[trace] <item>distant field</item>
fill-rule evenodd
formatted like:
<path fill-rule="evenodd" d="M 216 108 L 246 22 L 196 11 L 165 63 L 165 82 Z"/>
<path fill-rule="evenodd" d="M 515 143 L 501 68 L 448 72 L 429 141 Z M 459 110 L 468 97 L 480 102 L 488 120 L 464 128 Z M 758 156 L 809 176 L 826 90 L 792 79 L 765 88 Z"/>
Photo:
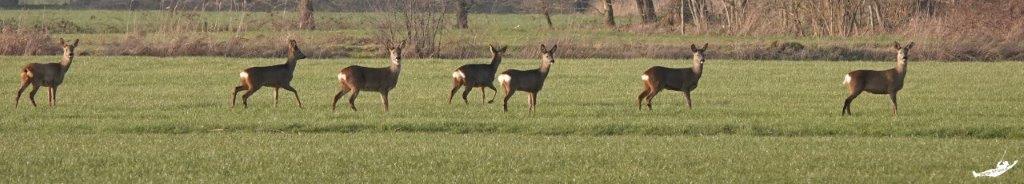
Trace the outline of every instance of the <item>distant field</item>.
<path fill-rule="evenodd" d="M 519 93 L 510 103 L 511 112 L 502 113 L 500 103 L 482 104 L 478 90 L 470 94 L 470 104 L 446 104 L 452 69 L 464 63 L 479 63 L 485 60 L 405 60 L 399 87 L 391 93 L 392 111 L 383 114 L 377 93 L 363 92 L 357 103 L 361 111 L 353 112 L 342 105 L 338 112 L 330 112 L 330 98 L 337 90 L 335 74 L 346 65 L 384 66 L 384 59 L 309 59 L 300 61 L 294 83 L 307 107 L 299 110 L 290 94 L 282 93 L 281 104 L 273 107 L 271 91 L 265 88 L 252 97 L 250 108 L 228 108 L 231 88 L 237 85 L 237 72 L 246 67 L 281 63 L 284 59 L 248 59 L 205 57 L 81 57 L 77 58 L 60 93 L 58 107 L 30 107 L 25 98 L 17 109 L 7 100 L 0 111 L 0 177 L 9 182 L 130 181 L 174 182 L 179 181 L 335 181 L 393 182 L 397 181 L 472 182 L 528 181 L 567 182 L 620 182 L 631 181 L 672 182 L 840 182 L 845 181 L 884 182 L 969 182 L 969 171 L 990 169 L 999 158 L 1016 159 L 1022 153 L 1024 93 L 1016 87 L 1024 77 L 1020 62 L 964 63 L 910 62 L 907 86 L 900 94 L 901 116 L 891 117 L 886 96 L 864 95 L 855 101 L 852 118 L 838 116 L 845 91 L 840 84 L 843 73 L 860 68 L 883 69 L 893 66 L 891 62 L 813 62 L 708 60 L 701 86 L 694 92 L 694 109 L 685 109 L 681 93 L 667 91 L 655 98 L 654 111 L 636 111 L 635 99 L 640 90 L 639 73 L 651 65 L 689 67 L 688 60 L 646 60 L 561 59 L 556 62 L 534 113 L 526 112 L 526 97 Z M 0 91 L 0 96 L 10 100 L 18 81 L 14 74 L 25 63 L 56 61 L 54 56 L 37 57 L 0 57 L 0 70 L 11 74 L 0 79 L 10 89 Z M 501 68 L 536 68 L 537 60 L 508 59 Z M 1012 169 L 1006 177 L 979 181 L 1013 181 L 1020 173 Z M 45 92 L 40 92 L 36 100 L 45 105 Z"/>

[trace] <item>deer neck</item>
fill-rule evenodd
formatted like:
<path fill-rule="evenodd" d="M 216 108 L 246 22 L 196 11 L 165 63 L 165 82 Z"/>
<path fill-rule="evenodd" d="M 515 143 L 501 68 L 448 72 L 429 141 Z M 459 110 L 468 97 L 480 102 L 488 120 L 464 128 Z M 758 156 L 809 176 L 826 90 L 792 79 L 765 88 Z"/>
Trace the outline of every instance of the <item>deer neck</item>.
<path fill-rule="evenodd" d="M 550 63 L 546 61 L 544 61 L 541 65 L 538 71 L 544 76 L 546 77 L 549 71 L 550 65 Z"/>
<path fill-rule="evenodd" d="M 490 64 L 490 66 L 494 67 L 496 68 L 499 64 L 500 66 L 501 60 L 502 62 L 502 57 L 499 55 L 494 55 Z"/>
<path fill-rule="evenodd" d="M 900 78 L 902 79 L 905 75 L 907 71 L 907 63 L 904 61 L 898 61 L 896 65 L 895 69 L 899 77 Z"/>
<path fill-rule="evenodd" d="M 60 61 L 61 68 L 63 71 L 67 71 L 69 69 L 74 58 L 74 56 L 72 55 L 64 55 L 62 58 L 61 63 Z"/>
<path fill-rule="evenodd" d="M 703 65 L 703 64 L 698 61 L 694 61 L 693 67 L 691 68 L 693 73 L 694 73 L 697 78 L 698 78 L 702 75 Z"/>
<path fill-rule="evenodd" d="M 290 57 L 289 57 L 285 64 L 289 69 L 294 70 L 297 64 L 297 61 L 298 59 Z"/>
<path fill-rule="evenodd" d="M 400 74 L 401 69 L 401 65 L 398 59 L 391 59 L 389 69 L 393 75 L 398 75 L 399 72 Z"/>

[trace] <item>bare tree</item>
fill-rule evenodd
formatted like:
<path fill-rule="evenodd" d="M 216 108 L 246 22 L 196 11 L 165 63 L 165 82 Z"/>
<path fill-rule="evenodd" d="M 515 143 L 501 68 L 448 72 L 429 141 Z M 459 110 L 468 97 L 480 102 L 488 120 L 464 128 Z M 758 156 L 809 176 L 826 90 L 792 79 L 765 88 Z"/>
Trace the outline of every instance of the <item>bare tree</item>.
<path fill-rule="evenodd" d="M 458 9 L 457 12 L 457 27 L 461 29 L 465 29 L 468 28 L 468 19 L 469 7 L 471 2 L 467 2 L 470 0 L 457 0 L 456 4 Z"/>
<path fill-rule="evenodd" d="M 653 23 L 657 21 L 656 13 L 655 12 L 654 5 L 652 0 L 636 0 L 637 8 L 639 14 L 640 14 L 642 21 L 644 24 Z"/>
<path fill-rule="evenodd" d="M 544 18 L 549 28 L 553 28 L 553 23 L 551 19 L 551 13 L 556 10 L 554 5 L 556 0 L 524 0 L 522 2 L 524 8 L 530 11 L 535 12 L 541 14 Z"/>
<path fill-rule="evenodd" d="M 312 30 L 316 28 L 315 19 L 313 16 L 312 4 L 311 4 L 310 0 L 299 0 L 298 8 L 299 10 L 299 28 L 302 29 Z"/>
<path fill-rule="evenodd" d="M 615 27 L 616 25 L 614 15 L 613 4 L 612 0 L 604 0 L 605 7 L 606 11 L 605 13 L 606 17 L 605 18 L 605 24 L 610 27 Z"/>
<path fill-rule="evenodd" d="M 388 13 L 381 18 L 376 20 L 377 31 L 374 35 L 374 38 L 378 44 L 385 45 L 396 45 L 402 41 L 406 41 L 406 48 L 411 48 L 412 53 L 417 57 L 422 58 L 432 57 L 442 48 L 439 39 L 444 30 L 446 17 L 445 0 L 382 0 L 375 6 L 378 11 Z"/>
<path fill-rule="evenodd" d="M 0 7 L 14 7 L 19 5 L 19 0 L 0 0 Z"/>

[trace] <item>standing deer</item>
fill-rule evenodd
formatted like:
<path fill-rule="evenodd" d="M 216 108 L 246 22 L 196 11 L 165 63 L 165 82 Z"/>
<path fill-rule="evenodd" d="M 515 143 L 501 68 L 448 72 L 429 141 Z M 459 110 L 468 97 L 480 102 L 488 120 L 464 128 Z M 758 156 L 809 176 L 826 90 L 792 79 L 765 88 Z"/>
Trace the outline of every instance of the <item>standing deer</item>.
<path fill-rule="evenodd" d="M 842 115 L 852 115 L 850 108 L 850 104 L 858 95 L 864 91 L 875 94 L 888 94 L 892 104 L 892 112 L 894 116 L 897 115 L 897 93 L 903 88 L 906 75 L 909 50 L 914 46 L 914 41 L 902 48 L 897 41 L 892 48 L 897 51 L 896 67 L 891 69 L 882 71 L 866 70 L 858 70 L 850 72 L 844 76 L 843 84 L 848 88 L 849 95 L 845 100 Z"/>
<path fill-rule="evenodd" d="M 30 101 L 34 107 L 37 106 L 34 98 L 38 90 L 41 86 L 48 87 L 48 106 L 55 106 L 57 102 L 57 88 L 63 82 L 64 78 L 70 67 L 75 55 L 74 51 L 80 41 L 76 38 L 70 45 L 62 38 L 59 39 L 63 50 L 63 56 L 61 62 L 57 63 L 32 63 L 23 67 L 20 73 L 21 80 L 21 84 L 16 94 L 15 101 L 15 107 L 17 107 L 21 96 L 30 83 L 33 87 L 29 94 Z"/>
<path fill-rule="evenodd" d="M 473 87 L 479 87 L 483 96 L 482 100 L 486 101 L 485 87 L 489 88 L 495 93 L 490 101 L 486 103 L 492 103 L 497 94 L 496 88 L 493 84 L 494 76 L 502 59 L 502 55 L 507 49 L 507 45 L 497 49 L 492 45 L 489 46 L 492 56 L 491 64 L 469 64 L 463 65 L 455 70 L 452 74 L 453 80 L 453 86 L 448 101 L 449 104 L 451 104 L 452 99 L 459 88 L 465 86 L 465 90 L 462 95 L 462 99 L 468 104 L 468 100 L 467 98 Z"/>
<path fill-rule="evenodd" d="M 645 71 L 641 78 L 644 84 L 644 91 L 638 97 L 638 108 L 642 111 L 642 103 L 646 98 L 648 110 L 652 110 L 651 100 L 662 90 L 666 89 L 683 92 L 688 109 L 692 109 L 692 104 L 690 94 L 697 86 L 702 75 L 703 65 L 705 61 L 705 53 L 708 45 L 706 42 L 702 48 L 697 48 L 695 44 L 691 44 L 691 49 L 693 53 L 693 59 L 692 57 L 693 68 L 670 68 L 659 66 L 652 67 Z"/>
<path fill-rule="evenodd" d="M 247 102 L 249 97 L 264 86 L 274 88 L 274 104 L 277 105 L 278 101 L 278 94 L 280 88 L 293 92 L 298 104 L 299 108 L 303 108 L 297 91 L 292 87 L 290 83 L 293 78 L 293 74 L 298 60 L 307 58 L 300 50 L 295 40 L 289 40 L 288 58 L 285 64 L 260 67 L 253 67 L 247 68 L 239 73 L 241 85 L 235 87 L 232 98 L 231 107 L 234 107 L 237 93 L 244 90 L 247 92 L 242 95 L 244 108 L 247 108 Z"/>
<path fill-rule="evenodd" d="M 503 72 L 499 75 L 498 80 L 503 87 L 505 95 L 503 103 L 503 110 L 507 112 L 508 110 L 508 101 L 516 91 L 523 91 L 529 93 L 528 99 L 529 109 L 531 112 L 535 110 L 537 95 L 542 88 L 548 75 L 550 66 L 555 62 L 554 57 L 554 53 L 557 49 L 557 45 L 552 46 L 550 50 L 546 49 L 546 45 L 541 44 L 542 60 L 540 68 L 531 70 L 520 70 L 510 69 Z"/>
<path fill-rule="evenodd" d="M 336 110 L 336 105 L 338 100 L 347 93 L 351 91 L 349 101 L 350 107 L 353 111 L 357 111 L 355 105 L 355 101 L 360 91 L 373 91 L 381 93 L 381 98 L 385 112 L 389 111 L 389 101 L 388 96 L 390 91 L 395 88 L 398 81 L 401 70 L 401 58 L 402 50 L 406 42 L 402 41 L 400 45 L 395 46 L 389 44 L 388 49 L 390 57 L 390 66 L 382 68 L 372 68 L 355 65 L 343 68 L 337 76 L 340 84 L 340 91 L 334 96 L 332 104 L 332 111 Z"/>

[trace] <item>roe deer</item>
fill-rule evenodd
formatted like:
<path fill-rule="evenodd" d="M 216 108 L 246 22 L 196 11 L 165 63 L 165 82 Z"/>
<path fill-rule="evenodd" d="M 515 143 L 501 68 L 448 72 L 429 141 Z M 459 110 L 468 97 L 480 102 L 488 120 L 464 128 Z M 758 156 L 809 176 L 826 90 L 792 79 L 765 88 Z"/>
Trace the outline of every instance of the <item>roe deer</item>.
<path fill-rule="evenodd" d="M 274 88 L 274 104 L 277 105 L 278 101 L 278 93 L 280 88 L 293 92 L 298 104 L 299 108 L 303 108 L 302 103 L 296 90 L 292 87 L 290 83 L 293 78 L 293 74 L 298 60 L 307 58 L 300 50 L 295 40 L 289 40 L 288 56 L 286 63 L 278 65 L 259 67 L 253 67 L 247 68 L 240 72 L 240 85 L 235 87 L 232 98 L 231 107 L 234 107 L 237 93 L 244 90 L 247 92 L 242 95 L 244 108 L 247 108 L 247 102 L 249 97 L 264 86 Z"/>
<path fill-rule="evenodd" d="M 670 68 L 659 66 L 652 67 L 645 71 L 641 78 L 644 84 L 644 91 L 638 97 L 638 108 L 642 111 L 642 103 L 646 98 L 648 110 L 652 110 L 651 100 L 662 90 L 666 89 L 683 92 L 687 104 L 687 108 L 692 109 L 690 94 L 697 86 L 702 74 L 703 65 L 705 61 L 705 53 L 708 45 L 706 42 L 702 48 L 697 48 L 695 44 L 691 44 L 691 49 L 693 53 L 693 59 L 692 57 L 693 68 Z"/>
<path fill-rule="evenodd" d="M 502 55 L 507 49 L 507 45 L 497 49 L 492 45 L 489 46 L 492 56 L 491 64 L 469 64 L 463 65 L 455 70 L 452 74 L 453 80 L 453 86 L 448 101 L 450 105 L 453 97 L 460 87 L 465 86 L 465 90 L 462 95 L 462 99 L 468 104 L 468 100 L 467 98 L 473 87 L 480 87 L 482 95 L 484 101 L 486 101 L 486 96 L 484 87 L 490 88 L 494 93 L 491 100 L 486 103 L 492 103 L 497 94 L 496 88 L 494 87 L 493 82 L 496 71 L 502 60 Z"/>
<path fill-rule="evenodd" d="M 882 71 L 866 70 L 858 70 L 850 72 L 844 76 L 843 84 L 848 88 L 849 95 L 845 100 L 842 115 L 852 115 L 850 108 L 850 104 L 858 95 L 864 91 L 875 94 L 888 94 L 892 104 L 892 112 L 894 116 L 897 115 L 897 93 L 904 87 L 904 80 L 906 75 L 909 50 L 914 46 L 914 41 L 904 47 L 900 47 L 899 42 L 893 44 L 893 48 L 897 53 L 896 67 L 891 69 Z"/>
<path fill-rule="evenodd" d="M 546 45 L 541 44 L 542 60 L 540 68 L 531 70 L 520 70 L 510 69 L 503 72 L 497 77 L 503 88 L 505 95 L 503 103 L 503 110 L 507 112 L 508 110 L 508 101 L 516 91 L 523 91 L 529 93 L 528 100 L 529 108 L 530 112 L 534 111 L 536 105 L 537 95 L 542 88 L 549 72 L 550 65 L 555 62 L 554 57 L 554 53 L 557 49 L 557 45 L 552 46 L 550 50 L 546 49 Z"/>
<path fill-rule="evenodd" d="M 389 111 L 389 101 L 388 96 L 390 91 L 396 87 L 401 69 L 401 58 L 402 50 L 406 42 L 402 40 L 401 44 L 396 46 L 388 44 L 388 49 L 390 57 L 390 66 L 382 68 L 372 68 L 355 65 L 343 68 L 337 76 L 340 84 L 340 91 L 334 96 L 332 104 L 332 111 L 336 110 L 336 105 L 338 100 L 347 93 L 351 91 L 349 100 L 350 108 L 354 111 L 358 111 L 354 103 L 360 91 L 373 91 L 381 93 L 381 98 L 385 112 Z"/>
<path fill-rule="evenodd" d="M 22 68 L 20 74 L 21 80 L 21 84 L 16 94 L 15 101 L 15 107 L 17 107 L 23 92 L 30 83 L 33 87 L 29 94 L 29 100 L 35 108 L 36 104 L 34 98 L 38 90 L 41 86 L 48 87 L 48 106 L 55 106 L 57 102 L 57 88 L 63 82 L 64 78 L 70 67 L 75 55 L 74 51 L 80 41 L 76 38 L 72 43 L 68 44 L 62 37 L 60 41 L 63 51 L 63 56 L 61 62 L 57 63 L 32 63 L 27 65 Z"/>

